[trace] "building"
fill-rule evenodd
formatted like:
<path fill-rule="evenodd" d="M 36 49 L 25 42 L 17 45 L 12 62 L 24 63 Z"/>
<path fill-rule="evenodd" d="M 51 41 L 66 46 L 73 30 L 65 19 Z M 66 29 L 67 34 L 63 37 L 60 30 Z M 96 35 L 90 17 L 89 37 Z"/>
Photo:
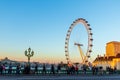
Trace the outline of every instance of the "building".
<path fill-rule="evenodd" d="M 108 67 L 108 66 L 114 68 L 115 67 L 120 70 L 120 42 L 114 41 L 107 43 L 106 46 L 106 54 L 103 56 L 98 55 L 96 59 L 93 61 L 93 65 L 99 66 L 103 66 L 103 69 L 107 69 L 105 68 Z"/>
<path fill-rule="evenodd" d="M 28 62 L 22 61 L 18 61 L 12 60 L 7 57 L 5 57 L 5 58 L 0 60 L 0 64 L 4 64 L 5 66 L 9 66 L 11 64 L 13 66 L 17 66 L 19 63 L 23 68 L 27 63 L 28 65 Z M 39 62 L 30 62 L 31 66 L 35 66 L 36 64 L 41 65 Z"/>
<path fill-rule="evenodd" d="M 120 54 L 120 42 L 112 41 L 114 42 L 111 42 L 107 43 L 106 50 L 106 56 L 115 56 L 119 54 Z"/>
<path fill-rule="evenodd" d="M 4 64 L 11 64 L 9 63 L 16 64 L 17 62 L 18 61 L 14 61 L 7 58 L 9 57 L 5 57 L 5 58 L 0 60 L 1 63 Z"/>

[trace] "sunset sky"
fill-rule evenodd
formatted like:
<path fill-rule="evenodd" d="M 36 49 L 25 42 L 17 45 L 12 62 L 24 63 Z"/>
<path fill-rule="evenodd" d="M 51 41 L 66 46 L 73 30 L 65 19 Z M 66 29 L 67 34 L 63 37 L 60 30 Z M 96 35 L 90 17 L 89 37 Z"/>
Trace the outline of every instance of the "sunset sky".
<path fill-rule="evenodd" d="M 72 22 L 78 18 L 82 18 L 86 19 L 91 26 L 93 34 L 93 40 L 94 38 L 93 45 L 93 52 L 90 54 L 93 61 L 97 55 L 100 54 L 102 55 L 105 54 L 105 46 L 107 42 L 114 41 L 120 41 L 120 0 L 0 0 L 0 59 L 2 59 L 5 57 L 9 57 L 10 59 L 22 61 L 26 61 L 27 59 L 24 55 L 24 51 L 30 47 L 34 50 L 35 54 L 31 59 L 31 61 L 47 62 L 51 62 L 53 63 L 62 61 L 66 62 L 65 57 L 64 47 L 65 45 L 65 38 L 68 30 Z M 73 39 L 72 37 L 70 38 L 71 42 L 75 39 L 79 42 L 78 35 L 83 43 L 85 39 L 86 38 L 86 42 L 84 43 L 87 43 L 87 38 L 83 36 L 88 36 L 85 33 L 84 26 L 80 27 L 76 27 L 73 31 L 71 36 L 76 37 Z M 77 50 L 77 47 L 73 46 L 72 45 L 75 43 L 70 43 L 71 45 L 73 49 L 73 50 L 70 51 L 74 53 L 69 55 L 75 58 L 74 61 L 80 59 L 75 57 L 75 56 L 80 54 L 74 54 Z"/>

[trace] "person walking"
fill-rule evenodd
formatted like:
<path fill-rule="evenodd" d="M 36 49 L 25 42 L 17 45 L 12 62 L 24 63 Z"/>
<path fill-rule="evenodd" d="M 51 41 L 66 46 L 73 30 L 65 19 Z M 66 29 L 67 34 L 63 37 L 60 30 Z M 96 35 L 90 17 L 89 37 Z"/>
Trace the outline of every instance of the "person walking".
<path fill-rule="evenodd" d="M 55 74 L 55 69 L 53 63 L 51 66 L 51 74 Z"/>
<path fill-rule="evenodd" d="M 8 70 L 8 74 L 12 74 L 12 64 L 10 63 Z"/>
<path fill-rule="evenodd" d="M 35 74 L 38 74 L 38 64 L 36 62 L 35 69 Z"/>
<path fill-rule="evenodd" d="M 3 66 L 4 65 L 0 64 L 0 74 L 4 73 L 3 72 Z"/>
<path fill-rule="evenodd" d="M 95 75 L 96 69 L 96 67 L 94 65 L 92 68 L 92 74 Z"/>
<path fill-rule="evenodd" d="M 16 74 L 20 74 L 20 64 L 18 64 L 16 68 Z"/>
<path fill-rule="evenodd" d="M 42 74 L 46 74 L 46 67 L 44 63 L 43 66 Z"/>
<path fill-rule="evenodd" d="M 61 68 L 60 64 L 58 64 L 57 69 L 57 73 L 59 74 L 61 70 Z"/>

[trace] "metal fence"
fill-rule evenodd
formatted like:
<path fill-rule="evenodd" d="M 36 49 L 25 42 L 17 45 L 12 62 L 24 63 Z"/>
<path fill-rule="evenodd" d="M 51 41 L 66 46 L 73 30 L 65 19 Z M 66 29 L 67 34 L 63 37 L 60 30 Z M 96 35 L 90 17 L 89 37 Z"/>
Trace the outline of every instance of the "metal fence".
<path fill-rule="evenodd" d="M 71 72 L 73 71 L 62 70 L 58 71 L 56 70 L 55 69 L 54 74 L 80 74 L 91 75 L 93 74 L 92 70 L 88 70 L 85 72 L 82 70 L 78 70 L 77 72 L 75 71 Z M 6 69 L 1 72 L 0 73 L 5 75 L 8 74 L 20 74 L 18 75 L 22 74 L 26 74 L 24 72 L 24 69 L 19 70 L 19 71 L 15 69 L 12 69 L 9 73 L 9 69 Z M 51 71 L 52 70 L 46 70 L 46 72 L 43 72 L 43 70 L 39 70 L 35 71 L 36 70 L 30 70 L 30 73 L 28 74 L 38 74 L 36 75 L 43 74 L 53 74 Z M 107 74 L 120 74 L 120 70 L 118 70 L 115 72 L 101 71 L 103 72 L 99 71 L 95 74 L 97 75 L 101 75 L 100 74 L 102 75 Z"/>

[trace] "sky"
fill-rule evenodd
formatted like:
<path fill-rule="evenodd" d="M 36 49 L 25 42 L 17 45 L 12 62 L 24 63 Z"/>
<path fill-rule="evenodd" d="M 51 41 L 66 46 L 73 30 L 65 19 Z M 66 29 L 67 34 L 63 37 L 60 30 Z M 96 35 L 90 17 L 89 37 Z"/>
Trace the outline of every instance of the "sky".
<path fill-rule="evenodd" d="M 83 18 L 86 19 L 91 26 L 94 40 L 93 43 L 93 51 L 91 54 L 91 58 L 93 61 L 98 54 L 104 55 L 105 53 L 105 49 L 106 43 L 110 42 L 111 41 L 120 41 L 120 36 L 119 38 L 120 30 L 120 0 L 0 0 L 0 59 L 3 59 L 4 57 L 8 57 L 9 59 L 21 61 L 27 61 L 27 57 L 24 55 L 24 51 L 30 47 L 35 53 L 33 57 L 31 57 L 31 61 L 42 62 L 49 62 L 53 63 L 62 61 L 66 63 L 65 56 L 64 48 L 65 44 L 65 38 L 68 30 L 73 21 L 79 18 Z M 77 36 L 75 39 L 79 42 L 77 38 L 80 37 L 81 41 L 85 43 L 87 43 L 87 38 L 83 36 L 87 36 L 84 27 L 84 26 L 79 25 L 82 27 L 75 27 L 71 35 L 73 37 Z M 80 59 L 75 57 L 75 56 L 80 54 L 72 54 L 72 52 L 74 52 L 78 51 L 76 47 L 71 45 L 71 49 L 70 58 L 71 57 L 75 58 L 73 60 L 78 60 Z M 70 40 L 74 40 L 71 36 Z M 86 42 L 82 41 L 86 40 Z M 75 43 L 71 43 L 69 44 L 73 44 Z"/>

